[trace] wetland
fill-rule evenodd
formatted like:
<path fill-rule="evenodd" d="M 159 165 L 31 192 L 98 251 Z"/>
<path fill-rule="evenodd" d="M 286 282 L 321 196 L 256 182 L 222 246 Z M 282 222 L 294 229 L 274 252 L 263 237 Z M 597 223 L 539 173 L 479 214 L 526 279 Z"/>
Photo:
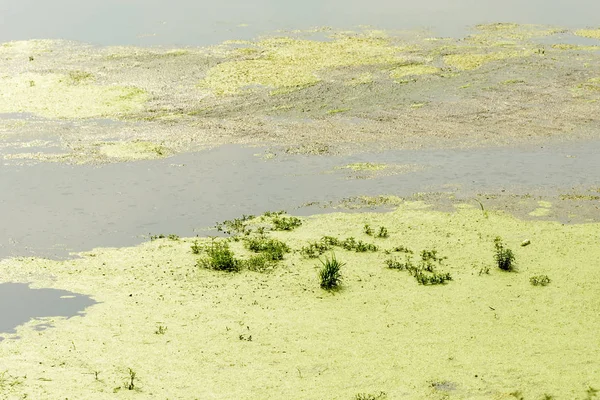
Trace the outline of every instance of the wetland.
<path fill-rule="evenodd" d="M 600 282 L 600 27 L 577 24 L 493 23 L 458 29 L 446 37 L 407 23 L 402 31 L 383 26 L 296 28 L 289 27 L 249 36 L 235 33 L 210 43 L 152 47 L 133 43 L 94 44 L 60 39 L 13 40 L 0 43 L 0 309 L 0 394 L 3 398 L 344 399 L 593 399 L 600 388 L 600 300 L 597 289 Z"/>

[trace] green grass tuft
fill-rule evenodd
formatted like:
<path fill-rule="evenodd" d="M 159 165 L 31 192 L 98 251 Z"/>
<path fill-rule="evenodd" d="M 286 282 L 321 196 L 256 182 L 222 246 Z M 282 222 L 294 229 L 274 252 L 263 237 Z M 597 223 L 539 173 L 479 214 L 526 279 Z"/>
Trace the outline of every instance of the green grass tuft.
<path fill-rule="evenodd" d="M 341 282 L 341 275 L 340 271 L 341 267 L 345 265 L 345 263 L 341 262 L 336 259 L 335 254 L 332 254 L 332 258 L 325 258 L 325 261 L 321 260 L 322 267 L 319 272 L 320 282 L 320 287 L 326 290 L 332 290 L 338 288 Z"/>

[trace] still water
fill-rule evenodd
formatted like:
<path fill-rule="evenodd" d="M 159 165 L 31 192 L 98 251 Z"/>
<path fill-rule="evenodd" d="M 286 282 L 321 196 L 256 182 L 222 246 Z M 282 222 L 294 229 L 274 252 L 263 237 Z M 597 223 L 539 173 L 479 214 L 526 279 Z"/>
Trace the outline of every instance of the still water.
<path fill-rule="evenodd" d="M 504 0 L 428 0 L 424 1 L 404 0 L 307 0 L 301 1 L 257 0 L 253 1 L 241 0 L 202 1 L 182 0 L 115 0 L 91 1 L 69 0 L 0 0 L 0 41 L 36 39 L 69 39 L 103 45 L 136 45 L 147 46 L 162 45 L 175 46 L 215 44 L 228 39 L 248 39 L 277 30 L 306 29 L 315 26 L 330 26 L 336 28 L 351 28 L 360 25 L 370 25 L 382 29 L 431 29 L 436 36 L 463 36 L 467 27 L 481 23 L 504 22 L 550 24 L 571 28 L 597 25 L 600 12 L 600 3 L 596 0 Z"/>

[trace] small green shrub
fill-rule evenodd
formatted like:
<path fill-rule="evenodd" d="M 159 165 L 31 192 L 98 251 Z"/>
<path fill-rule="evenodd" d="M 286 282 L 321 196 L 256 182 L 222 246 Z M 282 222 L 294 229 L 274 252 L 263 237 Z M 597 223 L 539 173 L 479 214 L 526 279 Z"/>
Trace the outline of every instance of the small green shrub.
<path fill-rule="evenodd" d="M 324 236 L 321 238 L 321 242 L 330 246 L 341 246 L 341 243 L 339 239 L 329 236 Z"/>
<path fill-rule="evenodd" d="M 195 240 L 191 246 L 192 253 L 195 254 L 200 254 L 203 249 L 204 248 L 200 245 L 199 244 L 198 240 Z"/>
<path fill-rule="evenodd" d="M 272 219 L 274 230 L 279 231 L 290 231 L 302 225 L 301 219 L 296 217 L 283 217 L 277 216 Z"/>
<path fill-rule="evenodd" d="M 357 241 L 354 237 L 350 237 L 339 243 L 343 248 L 350 251 L 363 252 L 371 251 L 372 252 L 376 252 L 379 248 L 373 244 L 369 244 L 361 241 Z"/>
<path fill-rule="evenodd" d="M 532 276 L 530 279 L 530 283 L 534 286 L 544 286 L 548 285 L 551 281 L 549 277 L 546 275 L 540 275 L 536 276 Z"/>
<path fill-rule="evenodd" d="M 363 229 L 364 233 L 370 236 L 374 235 L 373 234 L 373 231 L 370 225 L 366 224 Z"/>
<path fill-rule="evenodd" d="M 506 248 L 502 241 L 503 240 L 499 237 L 494 238 L 495 253 L 494 257 L 497 267 L 505 271 L 513 271 L 515 267 L 514 263 L 515 259 L 514 253 L 510 249 Z"/>
<path fill-rule="evenodd" d="M 255 237 L 246 238 L 244 243 L 246 248 L 251 251 L 258 253 L 263 253 L 269 260 L 274 261 L 283 260 L 284 254 L 290 251 L 290 248 L 285 243 L 278 240 L 274 239 L 267 238 L 263 236 Z"/>
<path fill-rule="evenodd" d="M 258 254 L 252 256 L 246 260 L 242 261 L 243 266 L 247 269 L 254 272 L 265 272 L 272 268 L 276 264 L 266 255 L 262 254 Z"/>
<path fill-rule="evenodd" d="M 447 281 L 453 280 L 450 273 L 438 273 L 434 272 L 430 274 L 425 274 L 422 270 L 417 270 L 414 275 L 419 284 L 426 285 L 434 285 L 443 284 Z"/>
<path fill-rule="evenodd" d="M 205 248 L 204 251 L 206 252 L 207 256 L 198 260 L 197 266 L 215 270 L 231 272 L 238 272 L 241 268 L 241 262 L 234 257 L 234 253 L 230 250 L 227 242 L 217 242 L 213 241 L 210 246 Z"/>
<path fill-rule="evenodd" d="M 341 282 L 341 275 L 340 271 L 341 267 L 345 265 L 345 263 L 339 262 L 336 258 L 334 253 L 331 258 L 325 258 L 325 261 L 321 260 L 322 267 L 319 272 L 320 282 L 320 287 L 327 290 L 331 290 L 337 288 Z"/>
<path fill-rule="evenodd" d="M 377 237 L 382 238 L 388 238 L 389 236 L 387 228 L 386 228 L 382 226 L 382 228 L 381 226 L 377 235 Z"/>
<path fill-rule="evenodd" d="M 385 260 L 385 264 L 391 269 L 406 270 L 411 270 L 415 267 L 414 266 L 412 262 L 412 258 L 408 255 L 406 255 L 405 260 L 405 262 L 403 263 L 392 258 Z"/>
<path fill-rule="evenodd" d="M 317 258 L 323 254 L 327 251 L 331 249 L 331 246 L 321 240 L 320 242 L 310 242 L 307 246 L 303 246 L 300 251 L 303 256 L 307 258 Z"/>

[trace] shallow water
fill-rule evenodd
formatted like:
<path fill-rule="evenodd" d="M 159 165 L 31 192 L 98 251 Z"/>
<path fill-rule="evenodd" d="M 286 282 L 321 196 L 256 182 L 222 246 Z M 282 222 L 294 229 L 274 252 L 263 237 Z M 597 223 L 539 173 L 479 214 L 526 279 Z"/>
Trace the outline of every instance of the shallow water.
<path fill-rule="evenodd" d="M 594 26 L 598 23 L 597 17 L 600 13 L 600 3 L 594 0 L 506 1 L 488 0 L 475 2 L 471 0 L 446 1 L 442 0 L 414 1 L 371 0 L 366 8 L 364 0 L 311 0 L 299 2 L 226 0 L 218 2 L 181 0 L 169 2 L 168 8 L 164 2 L 135 0 L 125 2 L 117 0 L 91 1 L 60 0 L 51 2 L 26 0 L 17 2 L 0 2 L 0 11 L 3 21 L 0 25 L 0 41 L 46 38 L 75 40 L 106 45 L 201 45 L 214 44 L 227 39 L 249 39 L 273 30 L 305 29 L 312 26 L 331 26 L 335 28 L 350 28 L 359 25 L 372 25 L 382 29 L 411 29 L 432 28 L 437 35 L 458 37 L 464 34 L 466 27 L 481 23 L 502 22 L 553 24 L 567 27 Z"/>
<path fill-rule="evenodd" d="M 74 316 L 82 315 L 83 309 L 97 303 L 88 297 L 63 290 L 49 289 L 31 289 L 28 284 L 22 283 L 0 283 L 0 332 L 9 333 L 14 333 L 17 326 L 27 322 L 32 319 L 47 317 L 65 317 L 69 318 Z M 35 328 L 41 330 L 50 326 L 50 324 L 41 321 Z M 4 339 L 0 335 L 0 341 Z"/>
<path fill-rule="evenodd" d="M 66 257 L 69 252 L 89 250 L 94 247 L 132 245 L 147 239 L 149 234 L 175 234 L 187 236 L 212 234 L 205 229 L 218 221 L 271 210 L 285 209 L 295 214 L 314 213 L 314 209 L 294 210 L 306 203 L 336 201 L 352 196 L 385 194 L 407 196 L 420 192 L 452 192 L 465 197 L 484 192 L 549 195 L 571 192 L 573 188 L 586 188 L 598 186 L 597 172 L 600 168 L 600 140 L 591 142 L 547 145 L 543 147 L 489 148 L 462 150 L 410 150 L 364 153 L 351 156 L 310 156 L 282 154 L 271 160 L 265 160 L 255 155 L 267 150 L 230 145 L 197 153 L 183 154 L 162 160 L 95 166 L 72 166 L 59 164 L 5 165 L 0 170 L 0 215 L 4 228 L 0 233 L 0 258 L 14 256 Z M 416 170 L 364 179 L 363 173 L 335 168 L 358 162 L 385 163 L 417 166 Z"/>

